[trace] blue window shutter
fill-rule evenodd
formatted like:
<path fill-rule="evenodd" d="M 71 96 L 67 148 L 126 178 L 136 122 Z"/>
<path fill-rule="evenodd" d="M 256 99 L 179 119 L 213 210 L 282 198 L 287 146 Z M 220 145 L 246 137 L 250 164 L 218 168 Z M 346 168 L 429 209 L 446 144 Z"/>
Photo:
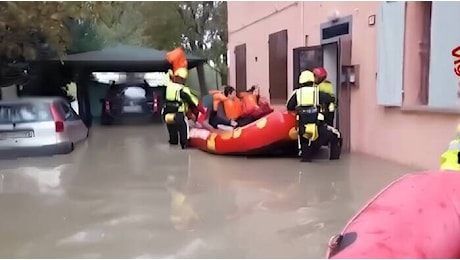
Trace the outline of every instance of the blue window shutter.
<path fill-rule="evenodd" d="M 404 47 L 405 25 L 405 2 L 387 1 L 385 2 L 380 2 L 380 8 L 377 20 L 377 104 L 387 106 L 402 106 L 403 77 Z"/>
<path fill-rule="evenodd" d="M 454 108 L 458 107 L 457 87 L 459 78 L 454 72 L 454 57 L 452 57 L 451 51 L 460 44 L 460 31 L 456 28 L 460 23 L 460 2 L 455 1 L 449 2 L 445 1 L 432 1 L 431 33 L 430 64 L 429 79 L 429 106 L 441 108 Z"/>

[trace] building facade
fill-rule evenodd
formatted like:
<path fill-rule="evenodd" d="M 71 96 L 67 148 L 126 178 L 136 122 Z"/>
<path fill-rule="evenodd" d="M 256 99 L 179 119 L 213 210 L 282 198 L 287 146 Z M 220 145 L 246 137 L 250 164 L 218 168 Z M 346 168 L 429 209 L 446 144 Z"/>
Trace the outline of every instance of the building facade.
<path fill-rule="evenodd" d="M 338 126 L 347 140 L 347 149 L 372 155 L 385 159 L 422 168 L 438 168 L 440 155 L 446 148 L 448 143 L 455 135 L 455 127 L 460 120 L 459 89 L 459 76 L 455 75 L 453 49 L 460 45 L 460 32 L 454 26 L 460 22 L 460 2 L 406 2 L 385 1 L 381 2 L 228 2 L 229 60 L 229 83 L 241 90 L 256 84 L 260 86 L 262 95 L 269 96 L 274 106 L 281 106 L 293 90 L 300 70 L 323 66 L 328 70 L 330 80 L 335 86 L 339 100 Z"/>

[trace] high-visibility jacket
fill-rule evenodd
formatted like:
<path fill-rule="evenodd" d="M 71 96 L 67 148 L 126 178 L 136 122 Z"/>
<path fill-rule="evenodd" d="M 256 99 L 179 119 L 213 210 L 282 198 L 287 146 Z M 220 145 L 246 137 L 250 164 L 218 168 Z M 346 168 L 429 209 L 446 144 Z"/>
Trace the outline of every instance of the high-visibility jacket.
<path fill-rule="evenodd" d="M 460 171 L 460 139 L 456 139 L 452 141 L 451 141 L 447 150 L 447 151 L 442 154 L 441 159 L 441 170 L 449 170 Z"/>
<path fill-rule="evenodd" d="M 177 112 L 186 112 L 188 108 L 190 101 L 193 105 L 197 106 L 199 101 L 197 97 L 191 93 L 190 88 L 186 87 L 183 85 L 179 84 L 169 81 L 166 85 L 166 96 L 165 94 L 166 103 L 176 103 L 176 104 L 178 108 Z M 188 97 L 187 100 L 183 100 L 183 96 L 181 95 L 185 95 Z"/>
<path fill-rule="evenodd" d="M 313 106 L 315 107 L 319 105 L 319 91 L 317 87 L 301 87 L 295 90 L 296 94 L 297 106 L 295 107 L 308 107 Z"/>
<path fill-rule="evenodd" d="M 319 92 L 325 93 L 329 95 L 335 100 L 335 95 L 333 86 L 331 82 L 327 80 L 325 80 L 319 84 L 318 85 Z M 334 112 L 335 110 L 336 104 L 335 106 L 335 101 L 325 105 L 327 105 L 327 110 L 330 112 Z"/>
<path fill-rule="evenodd" d="M 193 92 L 195 91 L 191 91 L 193 90 L 187 86 L 184 86 L 182 90 L 185 94 L 189 96 L 194 106 L 198 106 L 199 102 L 199 100 L 198 96 Z"/>
<path fill-rule="evenodd" d="M 320 92 L 323 92 L 335 97 L 334 89 L 332 83 L 330 81 L 326 80 L 324 80 L 324 81 L 319 84 L 318 83 L 318 88 Z"/>
<path fill-rule="evenodd" d="M 313 107 L 318 108 L 320 103 L 319 102 L 319 90 L 317 86 L 309 86 L 307 87 L 301 87 L 293 91 L 291 98 L 288 99 L 287 107 L 289 111 L 292 103 L 291 103 L 294 96 L 295 96 L 295 108 L 304 107 Z M 320 113 L 318 113 L 318 118 L 319 122 L 324 120 L 324 115 Z"/>

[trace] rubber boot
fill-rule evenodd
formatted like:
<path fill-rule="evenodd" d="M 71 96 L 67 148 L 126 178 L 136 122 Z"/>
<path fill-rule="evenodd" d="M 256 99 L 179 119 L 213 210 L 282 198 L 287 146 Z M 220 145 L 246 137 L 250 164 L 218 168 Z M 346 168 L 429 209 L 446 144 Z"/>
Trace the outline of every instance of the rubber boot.
<path fill-rule="evenodd" d="M 336 141 L 338 142 L 331 142 L 330 147 L 330 160 L 336 160 L 340 159 L 341 151 L 341 140 Z"/>
<path fill-rule="evenodd" d="M 178 145 L 179 142 L 177 141 L 172 141 L 170 140 L 168 141 L 170 145 Z"/>
<path fill-rule="evenodd" d="M 312 162 L 312 158 L 311 149 L 309 149 L 308 145 L 304 144 L 306 145 L 302 145 L 301 154 L 301 162 Z"/>

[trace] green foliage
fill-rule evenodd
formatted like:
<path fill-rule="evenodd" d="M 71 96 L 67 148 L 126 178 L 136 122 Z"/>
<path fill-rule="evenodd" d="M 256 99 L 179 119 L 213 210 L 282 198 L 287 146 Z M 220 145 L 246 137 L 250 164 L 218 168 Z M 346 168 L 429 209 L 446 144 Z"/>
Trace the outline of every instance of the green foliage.
<path fill-rule="evenodd" d="M 144 2 L 141 7 L 145 20 L 145 26 L 144 34 L 147 45 L 159 49 L 163 49 L 170 50 L 181 45 L 189 52 L 212 61 L 214 67 L 221 75 L 224 82 L 226 81 L 227 69 L 227 44 L 228 40 L 227 25 L 227 4 L 223 1 L 183 1 L 181 2 Z"/>
<path fill-rule="evenodd" d="M 97 34 L 101 36 L 104 46 L 115 46 L 119 44 L 142 46 L 146 41 L 144 35 L 144 31 L 146 28 L 147 23 L 146 22 L 147 14 L 144 14 L 143 8 L 146 3 L 156 3 L 154 2 L 119 2 L 117 5 L 112 7 L 109 12 L 104 13 L 101 17 L 102 23 L 97 24 L 96 29 Z"/>
<path fill-rule="evenodd" d="M 96 30 L 95 25 L 86 20 L 82 22 L 76 21 L 72 21 L 71 28 L 71 45 L 66 53 L 69 54 L 84 52 L 99 50 L 104 47 L 104 39 L 98 34 Z"/>
<path fill-rule="evenodd" d="M 106 13 L 117 3 L 111 2 L 20 2 L 7 1 L 0 3 L 0 59 L 15 59 L 19 58 L 29 60 L 36 59 L 37 42 L 48 45 L 60 55 L 63 55 L 70 45 L 72 40 L 71 27 L 68 21 L 77 20 L 87 20 L 90 24 L 100 20 L 101 15 Z"/>
<path fill-rule="evenodd" d="M 212 61 L 215 67 L 219 72 L 223 78 L 223 81 L 226 82 L 227 68 L 227 45 L 228 41 L 227 22 L 227 3 L 223 1 L 195 1 L 193 2 L 183 2 L 180 4 L 178 9 L 184 25 L 185 27 L 184 35 L 185 41 L 185 47 L 193 53 L 206 58 Z"/>
<path fill-rule="evenodd" d="M 146 45 L 161 50 L 171 50 L 183 44 L 183 36 L 185 29 L 182 19 L 178 10 L 180 2 L 165 2 L 145 2 L 140 6 L 145 20 L 145 29 L 143 33 L 146 38 Z"/>
<path fill-rule="evenodd" d="M 226 57 L 228 36 L 227 29 L 227 6 L 225 1 L 164 2 L 15 2 L 0 2 L 0 60 L 13 59 L 34 60 L 37 56 L 37 51 L 40 47 L 47 46 L 61 56 L 67 52 L 71 53 L 95 50 L 105 47 L 120 44 L 149 46 L 157 49 L 170 50 L 182 44 L 187 51 L 210 60 L 225 82 L 227 62 Z"/>

